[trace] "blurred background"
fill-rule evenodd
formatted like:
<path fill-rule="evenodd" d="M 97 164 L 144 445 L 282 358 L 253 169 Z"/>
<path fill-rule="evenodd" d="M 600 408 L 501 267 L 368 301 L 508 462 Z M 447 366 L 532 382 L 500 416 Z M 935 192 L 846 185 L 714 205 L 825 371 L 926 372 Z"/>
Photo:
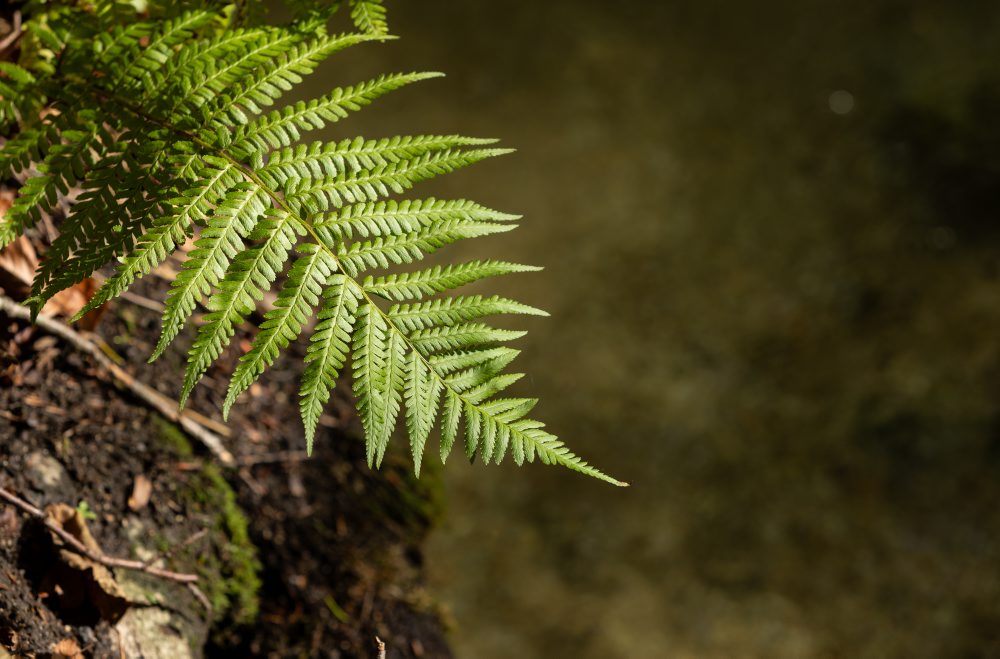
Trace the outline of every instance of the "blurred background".
<path fill-rule="evenodd" d="M 468 466 L 456 453 L 445 471 L 448 513 L 428 552 L 433 589 L 451 613 L 455 649 L 460 657 L 1000 657 L 1000 112 L 1000 7 L 996 2 L 868 1 L 658 2 L 423 0 L 389 3 L 391 28 L 400 41 L 340 54 L 321 82 L 351 83 L 390 70 L 442 70 L 449 77 L 403 90 L 335 128 L 345 135 L 437 132 L 499 137 L 519 152 L 422 186 L 420 193 L 469 198 L 525 217 L 519 231 L 444 252 L 449 261 L 483 255 L 545 265 L 546 271 L 488 283 L 486 289 L 546 308 L 553 317 L 524 321 L 521 392 L 542 397 L 538 412 L 579 454 L 633 486 L 623 491 L 560 469 Z"/>

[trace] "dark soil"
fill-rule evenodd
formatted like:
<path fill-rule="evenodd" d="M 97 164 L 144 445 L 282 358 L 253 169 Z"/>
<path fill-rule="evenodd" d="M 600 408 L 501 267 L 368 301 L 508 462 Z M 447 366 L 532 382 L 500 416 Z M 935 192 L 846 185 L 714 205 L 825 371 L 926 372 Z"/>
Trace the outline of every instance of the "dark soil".
<path fill-rule="evenodd" d="M 433 473 L 416 483 L 401 452 L 390 454 L 381 472 L 369 471 L 347 391 L 336 392 L 319 432 L 314 456 L 304 460 L 296 393 L 302 350 L 299 345 L 255 386 L 229 417 L 232 436 L 226 444 L 245 466 L 222 473 L 196 443 L 193 456 L 175 429 L 128 392 L 117 388 L 96 363 L 38 329 L 0 315 L 0 483 L 38 505 L 85 502 L 96 516 L 88 525 L 106 553 L 128 557 L 132 545 L 125 531 L 137 522 L 153 536 L 159 551 L 169 551 L 203 528 L 222 530 L 171 554 L 168 568 L 184 571 L 212 568 L 217 583 L 203 583 L 217 609 L 211 620 L 192 620 L 207 627 L 207 656 L 293 656 L 374 657 L 376 635 L 387 642 L 389 657 L 450 657 L 435 604 L 422 588 L 421 543 L 438 510 Z M 26 517 L 5 506 L 0 512 L 0 643 L 18 653 L 46 653 L 60 640 L 73 637 L 88 656 L 120 656 L 107 620 L 66 626 L 71 615 L 60 609 L 57 595 L 42 593 L 30 577 L 46 570 L 32 558 L 42 554 L 46 533 L 27 534 Z M 158 330 L 157 313 L 124 302 L 106 313 L 95 331 L 122 357 L 129 372 L 175 399 L 181 382 L 183 354 L 179 348 L 152 365 L 143 364 Z M 196 390 L 189 406 L 215 417 L 227 384 L 226 374 L 212 371 Z M 242 516 L 260 564 L 260 590 L 254 594 L 252 549 L 239 544 L 239 529 L 225 525 L 229 515 Z M 135 512 L 127 506 L 135 478 L 141 474 L 154 483 L 150 504 Z M 170 601 L 190 618 L 200 618 L 203 610 L 181 587 Z M 213 489 L 219 473 L 232 488 L 239 510 L 227 511 L 226 494 L 198 496 Z M 166 283 L 153 277 L 137 290 L 159 300 Z M 223 363 L 232 364 L 250 335 L 237 334 Z M 62 467 L 47 479 L 36 463 L 54 459 Z"/>

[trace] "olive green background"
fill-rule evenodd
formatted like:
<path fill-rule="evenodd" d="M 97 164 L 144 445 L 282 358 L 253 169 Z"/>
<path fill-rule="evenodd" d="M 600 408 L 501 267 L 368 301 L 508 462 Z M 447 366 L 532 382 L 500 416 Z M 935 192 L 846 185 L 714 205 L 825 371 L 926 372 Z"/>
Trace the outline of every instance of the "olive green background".
<path fill-rule="evenodd" d="M 395 70 L 443 70 L 449 76 L 396 93 L 331 131 L 338 136 L 433 132 L 496 136 L 519 152 L 434 181 L 417 192 L 472 199 L 525 217 L 520 230 L 443 252 L 449 261 L 484 255 L 544 265 L 543 273 L 512 276 L 483 287 L 549 309 L 553 317 L 514 322 L 530 331 L 517 364 L 530 374 L 517 387 L 542 398 L 537 413 L 583 457 L 634 485 L 622 491 L 559 469 L 468 466 L 457 453 L 446 468 L 449 514 L 432 540 L 428 563 L 435 591 L 452 612 L 455 648 L 461 657 L 1000 657 L 1000 340 L 1000 9 L 995 2 L 527 2 L 388 2 L 396 42 L 337 55 L 318 77 L 324 88 Z"/>

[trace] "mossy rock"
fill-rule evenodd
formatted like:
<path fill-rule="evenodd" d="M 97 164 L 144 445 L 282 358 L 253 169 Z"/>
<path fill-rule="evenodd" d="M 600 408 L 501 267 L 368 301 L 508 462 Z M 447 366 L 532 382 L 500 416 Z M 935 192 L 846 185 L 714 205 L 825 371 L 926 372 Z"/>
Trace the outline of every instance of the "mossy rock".
<path fill-rule="evenodd" d="M 205 463 L 198 470 L 185 475 L 177 490 L 180 503 L 193 515 L 206 516 L 210 521 L 207 540 L 196 547 L 186 550 L 200 577 L 200 586 L 212 605 L 213 628 L 220 634 L 233 627 L 252 623 L 257 616 L 259 608 L 260 570 L 256 547 L 249 538 L 247 517 L 237 502 L 236 494 L 215 464 Z M 163 442 L 182 460 L 192 458 L 194 454 L 186 437 L 178 427 L 161 418 L 156 418 L 157 430 Z"/>

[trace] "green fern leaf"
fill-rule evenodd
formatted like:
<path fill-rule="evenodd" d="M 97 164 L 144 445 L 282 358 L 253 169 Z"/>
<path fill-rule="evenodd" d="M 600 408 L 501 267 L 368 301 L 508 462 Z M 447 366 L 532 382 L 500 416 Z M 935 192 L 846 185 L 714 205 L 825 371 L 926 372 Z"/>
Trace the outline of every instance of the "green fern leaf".
<path fill-rule="evenodd" d="M 617 486 L 624 486 L 628 484 L 611 477 L 596 469 L 574 454 L 555 436 L 543 430 L 544 424 L 528 420 L 522 420 L 509 424 L 512 433 L 510 437 L 512 444 L 519 446 L 518 450 L 525 458 L 517 462 L 522 465 L 524 461 L 531 462 L 536 453 L 543 464 L 554 465 L 560 465 Z"/>
<path fill-rule="evenodd" d="M 256 46 L 262 49 L 274 48 L 267 38 L 271 31 L 262 28 L 236 30 L 201 40 L 181 49 L 163 66 L 152 72 L 141 97 L 143 101 L 154 99 L 167 101 L 158 106 L 168 116 L 181 104 L 187 102 L 202 105 L 224 89 L 219 83 L 220 69 L 226 67 L 231 60 L 243 57 Z"/>
<path fill-rule="evenodd" d="M 275 303 L 275 308 L 265 314 L 265 320 L 251 345 L 251 350 L 242 356 L 232 378 L 223 407 L 223 416 L 227 419 L 230 408 L 239 394 L 246 390 L 277 357 L 280 351 L 296 338 L 319 300 L 324 284 L 337 266 L 331 255 L 318 245 L 307 243 L 296 248 L 303 255 L 292 264 L 285 283 Z"/>
<path fill-rule="evenodd" d="M 386 12 L 381 0 L 351 0 L 351 18 L 357 28 L 363 32 L 379 35 L 385 35 L 389 32 L 386 20 Z"/>
<path fill-rule="evenodd" d="M 375 295 L 398 301 L 411 300 L 457 288 L 485 278 L 514 273 L 537 271 L 542 268 L 494 260 L 477 261 L 456 265 L 438 266 L 414 272 L 375 277 L 367 276 L 362 284 L 366 291 Z"/>
<path fill-rule="evenodd" d="M 385 419 L 375 440 L 377 444 L 375 458 L 375 466 L 380 467 L 394 429 L 396 425 L 396 421 L 401 408 L 403 390 L 405 386 L 406 360 L 406 344 L 404 339 L 399 333 L 390 331 L 385 363 L 386 371 L 386 387 L 382 394 L 384 398 Z"/>
<path fill-rule="evenodd" d="M 184 405 L 192 389 L 208 368 L 219 356 L 234 334 L 234 329 L 253 308 L 256 302 L 263 297 L 262 289 L 269 288 L 287 258 L 297 236 L 303 232 L 285 211 L 270 210 L 251 235 L 265 241 L 260 246 L 236 254 L 219 286 L 219 291 L 208 302 L 209 313 L 205 317 L 189 353 L 187 368 L 179 404 Z"/>
<path fill-rule="evenodd" d="M 241 81 L 282 54 L 286 48 L 303 40 L 301 35 L 285 31 L 269 31 L 246 47 L 242 46 L 243 33 L 226 34 L 219 37 L 223 42 L 226 55 L 205 62 L 204 69 L 196 63 L 191 75 L 180 77 L 176 84 L 182 92 L 167 94 L 168 110 L 164 113 L 177 121 L 187 123 L 192 119 L 189 113 L 202 108 Z M 200 125 L 207 117 L 201 117 Z M 189 112 L 181 112 L 181 107 Z"/>
<path fill-rule="evenodd" d="M 357 203 L 365 201 L 375 201 L 392 193 L 400 194 L 419 182 L 457 170 L 488 158 L 511 153 L 511 149 L 479 149 L 464 151 L 449 151 L 427 153 L 417 158 L 401 161 L 370 170 L 343 173 L 337 176 L 327 176 L 323 178 L 290 178 L 285 191 L 294 205 L 301 205 L 312 211 L 324 211 L 340 207 L 347 203 Z"/>
<path fill-rule="evenodd" d="M 302 144 L 270 153 L 267 164 L 260 169 L 259 175 L 270 187 L 279 188 L 282 182 L 290 178 L 311 178 L 336 177 L 340 172 L 358 173 L 362 170 L 371 170 L 406 160 L 411 160 L 433 151 L 442 151 L 460 146 L 490 143 L 494 141 L 456 136 L 419 136 L 415 137 L 397 137 L 378 140 L 366 140 L 360 137 L 335 143 L 315 142 L 309 145 Z"/>
<path fill-rule="evenodd" d="M 152 223 L 151 217 L 160 217 L 169 214 L 159 206 L 160 196 L 148 194 L 145 179 L 136 176 L 141 167 L 127 154 L 106 157 L 94 166 L 71 214 L 60 226 L 60 234 L 47 251 L 33 282 L 31 302 L 36 310 L 54 294 L 86 278 L 98 267 L 132 249 L 138 236 Z"/>
<path fill-rule="evenodd" d="M 237 175 L 228 162 L 207 157 L 206 177 L 187 190 L 182 196 L 171 200 L 176 209 L 175 214 L 157 221 L 152 229 L 142 237 L 133 252 L 126 258 L 113 277 L 108 279 L 86 306 L 75 317 L 80 318 L 91 310 L 118 296 L 137 278 L 146 274 L 165 259 L 177 246 L 185 241 L 191 226 L 195 220 L 206 219 L 211 211 L 211 205 L 223 196 L 226 189 L 236 183 Z"/>
<path fill-rule="evenodd" d="M 463 398 L 472 403 L 478 405 L 484 402 L 489 398 L 501 392 L 522 378 L 524 374 L 520 373 L 509 373 L 495 376 L 463 392 Z"/>
<path fill-rule="evenodd" d="M 503 346 L 494 348 L 488 348 L 477 350 L 461 350 L 440 354 L 430 355 L 429 361 L 435 371 L 443 376 L 460 370 L 473 368 L 494 360 L 506 360 L 505 365 L 509 363 L 520 354 L 519 350 Z"/>
<path fill-rule="evenodd" d="M 480 438 L 482 434 L 483 420 L 483 415 L 473 404 L 463 398 L 461 404 L 465 421 L 465 442 L 466 456 L 470 461 L 474 460 L 479 448 Z"/>
<path fill-rule="evenodd" d="M 25 66 L 0 62 L 0 128 L 13 134 L 0 151 L 0 175 L 34 170 L 0 225 L 0 245 L 11 241 L 55 205 L 76 197 L 33 281 L 31 304 L 35 314 L 50 297 L 114 258 L 121 263 L 81 314 L 119 295 L 192 237 L 195 244 L 166 296 L 162 333 L 151 358 L 160 357 L 202 303 L 208 309 L 190 347 L 180 399 L 181 406 L 268 290 L 278 290 L 277 300 L 236 365 L 223 406 L 224 414 L 316 316 L 299 393 L 307 450 L 311 451 L 319 420 L 340 372 L 350 357 L 369 465 L 380 466 L 402 413 L 417 474 L 429 436 L 440 425 L 440 456 L 444 462 L 462 432 L 467 456 L 500 463 L 509 453 L 518 464 L 538 459 L 619 484 L 574 455 L 540 423 L 526 417 L 538 401 L 504 394 L 522 375 L 505 372 L 519 352 L 505 345 L 525 333 L 482 324 L 478 319 L 496 314 L 545 315 L 542 311 L 507 298 L 487 295 L 428 298 L 486 278 L 538 268 L 491 259 L 370 274 L 366 271 L 413 263 L 455 242 L 514 229 L 516 218 L 465 200 L 393 199 L 421 182 L 509 151 L 488 147 L 494 141 L 455 135 L 424 135 L 302 143 L 303 134 L 340 121 L 390 92 L 438 73 L 390 74 L 264 113 L 332 53 L 358 43 L 388 38 L 384 9 L 378 0 L 351 0 L 351 16 L 362 33 L 327 36 L 325 21 L 334 9 L 314 12 L 288 27 L 230 28 L 246 19 L 246 13 L 151 0 L 141 22 L 134 6 L 122 0 L 100 0 L 90 5 L 35 3 Z"/>
<path fill-rule="evenodd" d="M 440 396 L 443 386 L 440 380 L 434 376 L 424 357 L 415 351 L 410 351 L 406 369 L 407 374 L 406 391 L 405 395 L 407 408 L 406 421 L 411 443 L 411 449 L 414 462 L 415 473 L 419 476 L 424 446 L 436 420 Z"/>
<path fill-rule="evenodd" d="M 443 76 L 441 73 L 428 72 L 385 75 L 351 87 L 337 88 L 322 98 L 309 101 L 300 101 L 279 111 L 273 111 L 244 126 L 239 126 L 234 134 L 233 149 L 238 152 L 254 147 L 263 150 L 289 146 L 299 139 L 303 131 L 317 130 L 347 117 L 351 111 L 358 111 L 383 95 L 417 81 Z"/>
<path fill-rule="evenodd" d="M 414 331 L 409 337 L 411 343 L 425 355 L 433 353 L 479 347 L 485 344 L 503 343 L 523 337 L 527 332 L 493 328 L 481 323 L 465 323 L 457 325 Z"/>
<path fill-rule="evenodd" d="M 512 300 L 495 296 L 486 298 L 478 296 L 445 298 L 412 304 L 392 305 L 387 312 L 397 327 L 410 332 L 442 325 L 451 325 L 492 315 L 517 314 L 548 316 L 546 312 Z"/>
<path fill-rule="evenodd" d="M 60 195 L 68 194 L 71 187 L 75 186 L 84 170 L 93 165 L 92 149 L 101 149 L 102 142 L 109 143 L 114 140 L 96 121 L 92 112 L 86 112 L 73 119 L 67 119 L 60 122 L 59 137 L 62 143 L 52 145 L 37 168 L 40 173 L 27 179 L 14 202 L 6 213 L 5 221 L 0 226 L 0 248 L 5 246 L 18 235 L 41 219 L 42 213 L 51 209 L 56 205 Z"/>
<path fill-rule="evenodd" d="M 179 332 L 201 298 L 210 294 L 212 289 L 223 277 L 233 257 L 244 249 L 243 239 L 249 235 L 265 212 L 269 201 L 261 191 L 251 184 L 241 183 L 218 206 L 182 266 L 167 295 L 160 339 L 149 361 L 159 357 Z"/>
<path fill-rule="evenodd" d="M 102 69 L 109 69 L 117 63 L 130 61 L 129 52 L 138 50 L 141 40 L 148 39 L 150 34 L 156 29 L 156 25 L 148 22 L 140 22 L 125 26 L 115 25 L 111 31 L 99 33 L 94 40 L 92 47 L 93 51 L 97 56 L 98 62 L 103 65 Z M 54 43 L 50 42 L 49 47 L 57 48 L 62 44 L 58 42 Z"/>
<path fill-rule="evenodd" d="M 462 403 L 459 395 L 450 388 L 446 388 L 443 398 L 443 404 L 440 449 L 440 458 L 443 464 L 447 461 L 458 435 L 462 411 Z"/>
<path fill-rule="evenodd" d="M 396 333 L 391 332 L 383 315 L 369 303 L 359 308 L 353 346 L 354 390 L 366 437 L 366 454 L 369 466 L 380 465 L 399 411 L 404 369 L 404 348 Z"/>
<path fill-rule="evenodd" d="M 331 285 L 323 294 L 324 302 L 317 316 L 318 322 L 312 335 L 305 360 L 307 365 L 302 378 L 300 407 L 305 428 L 307 453 L 311 454 L 316 429 L 323 407 L 329 399 L 330 393 L 350 351 L 351 335 L 361 294 L 350 279 L 339 273 L 331 277 Z"/>
<path fill-rule="evenodd" d="M 443 376 L 445 383 L 456 392 L 462 392 L 485 383 L 500 374 L 513 360 L 520 352 L 507 348 L 498 348 L 478 351 L 477 360 L 467 368 Z M 430 361 L 438 369 L 438 373 L 442 372 L 439 362 L 435 361 L 436 354 Z M 467 360 L 470 353 L 461 353 Z"/>
<path fill-rule="evenodd" d="M 234 84 L 232 94 L 218 98 L 213 110 L 209 112 L 205 125 L 217 120 L 227 125 L 249 123 L 247 112 L 258 114 L 296 84 L 302 81 L 302 77 L 312 72 L 320 62 L 334 52 L 371 39 L 367 35 L 346 34 L 318 39 L 312 42 L 295 46 L 282 52 L 278 59 L 268 62 L 263 70 L 258 69 L 243 77 L 241 81 Z"/>
<path fill-rule="evenodd" d="M 388 268 L 392 264 L 410 263 L 420 259 L 440 248 L 462 239 L 479 237 L 514 229 L 512 225 L 489 223 L 478 223 L 456 220 L 434 224 L 424 229 L 401 235 L 390 235 L 386 237 L 378 237 L 373 240 L 354 243 L 341 243 L 338 247 L 338 255 L 342 268 L 352 277 L 369 268 Z"/>
<path fill-rule="evenodd" d="M 195 31 L 209 22 L 214 18 L 214 14 L 207 11 L 188 12 L 177 19 L 165 21 L 159 30 L 153 32 L 148 41 L 142 45 L 137 41 L 132 47 L 137 49 L 137 56 L 125 66 L 116 70 L 114 81 L 116 85 L 127 85 L 134 88 L 141 86 L 150 74 L 168 61 L 175 53 L 175 47 L 189 39 Z"/>
<path fill-rule="evenodd" d="M 442 222 L 461 221 L 484 224 L 517 220 L 519 216 L 502 213 L 465 200 L 444 201 L 432 198 L 424 200 L 391 200 L 347 206 L 334 213 L 319 214 L 313 226 L 328 243 L 334 244 L 345 238 L 399 235 L 416 231 Z M 512 230 L 517 225 L 509 225 Z"/>
<path fill-rule="evenodd" d="M 0 176 L 5 179 L 10 178 L 16 173 L 27 169 L 31 163 L 41 161 L 44 155 L 59 138 L 57 129 L 54 124 L 46 122 L 39 125 L 24 129 L 14 137 L 6 142 L 0 152 Z"/>

